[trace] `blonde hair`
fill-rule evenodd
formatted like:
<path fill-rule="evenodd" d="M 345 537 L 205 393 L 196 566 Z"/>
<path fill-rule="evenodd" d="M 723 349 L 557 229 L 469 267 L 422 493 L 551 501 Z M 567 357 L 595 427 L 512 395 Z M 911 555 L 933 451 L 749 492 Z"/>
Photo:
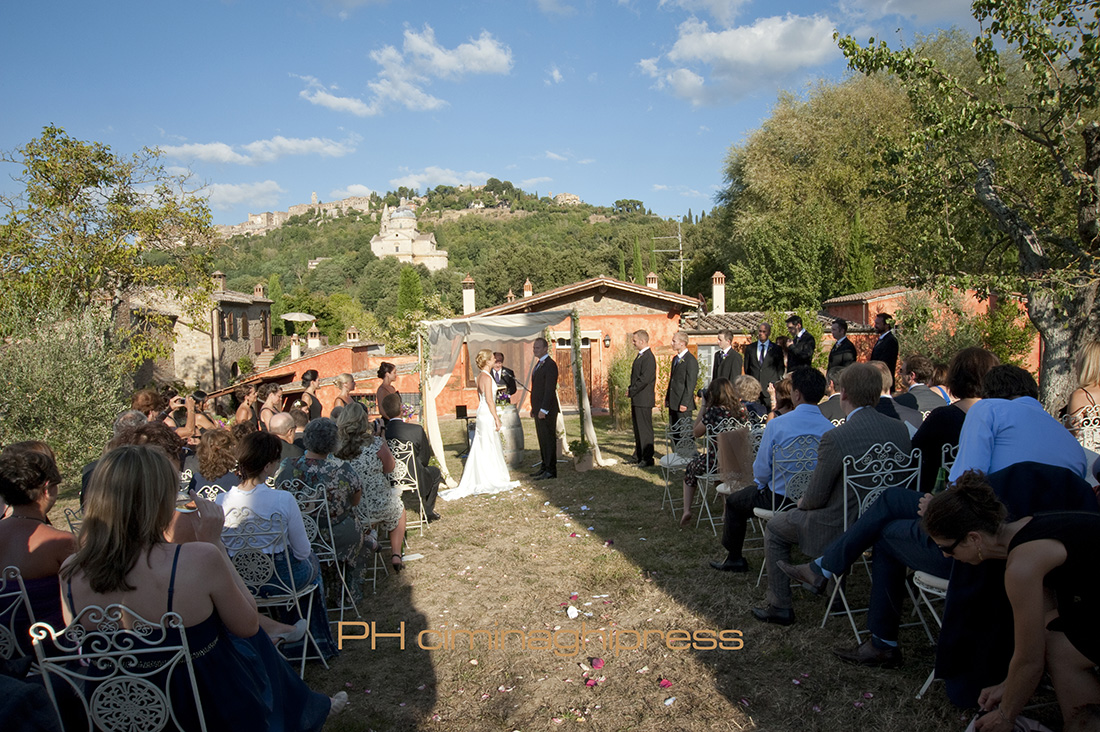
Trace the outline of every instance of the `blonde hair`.
<path fill-rule="evenodd" d="M 60 573 L 63 579 L 69 579 L 79 571 L 84 576 L 93 591 L 100 594 L 118 591 L 134 591 L 126 579 L 145 550 L 164 541 L 164 532 L 171 520 L 180 476 L 161 449 L 151 445 L 127 445 L 112 450 L 101 459 L 91 476 L 86 494 L 84 522 L 79 537 L 79 548 Z"/>
<path fill-rule="evenodd" d="M 365 409 L 358 403 L 353 401 L 345 406 L 340 413 L 336 421 L 337 427 L 338 445 L 333 455 L 338 458 L 345 460 L 352 460 L 359 456 L 363 445 L 367 442 L 369 437 L 367 415 Z"/>
<path fill-rule="evenodd" d="M 216 430 L 207 430 L 201 437 L 196 453 L 199 471 L 203 477 L 209 480 L 217 479 L 233 470 L 236 465 L 237 438 L 227 430 L 218 429 Z"/>
<path fill-rule="evenodd" d="M 482 349 L 477 352 L 475 359 L 475 363 L 479 369 L 483 369 L 495 360 L 495 357 L 492 351 L 488 349 Z"/>
<path fill-rule="evenodd" d="M 1100 384 L 1100 341 L 1091 341 L 1084 345 L 1076 360 L 1075 367 L 1078 377 L 1078 388 L 1084 388 Z"/>
<path fill-rule="evenodd" d="M 334 382 L 338 387 L 342 388 L 346 385 L 354 383 L 354 379 L 351 374 L 347 373 L 341 373 L 335 377 Z"/>

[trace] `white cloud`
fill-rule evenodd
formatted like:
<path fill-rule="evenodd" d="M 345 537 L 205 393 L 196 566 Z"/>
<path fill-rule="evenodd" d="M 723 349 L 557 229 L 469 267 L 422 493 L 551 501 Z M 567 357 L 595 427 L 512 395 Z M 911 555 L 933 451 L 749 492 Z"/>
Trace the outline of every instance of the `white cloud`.
<path fill-rule="evenodd" d="M 460 172 L 434 166 L 430 166 L 417 173 L 411 172 L 401 177 L 390 179 L 389 184 L 394 188 L 403 186 L 415 189 L 433 188 L 439 185 L 480 185 L 493 175 L 487 172 L 470 171 Z"/>
<path fill-rule="evenodd" d="M 962 23 L 969 20 L 973 22 L 970 3 L 957 0 L 840 0 L 839 5 L 840 11 L 858 19 L 876 20 L 890 16 L 898 16 L 921 23 L 946 22 Z"/>
<path fill-rule="evenodd" d="M 188 144 L 176 146 L 161 146 L 161 150 L 170 157 L 181 159 L 191 159 L 214 163 L 250 165 L 272 162 L 289 155 L 319 155 L 323 157 L 342 157 L 355 152 L 357 144 L 361 141 L 361 137 L 353 134 L 342 142 L 316 137 L 307 139 L 289 138 L 278 136 L 265 140 L 259 140 L 240 146 L 241 153 L 228 144 L 219 142 Z"/>
<path fill-rule="evenodd" d="M 660 8 L 669 5 L 674 5 L 690 12 L 704 11 L 724 26 L 728 26 L 732 24 L 741 6 L 745 4 L 750 0 L 660 0 L 658 4 Z"/>
<path fill-rule="evenodd" d="M 402 50 L 388 44 L 369 53 L 370 59 L 380 67 L 375 78 L 366 84 L 373 96 L 367 101 L 355 97 L 333 94 L 336 85 L 326 85 L 312 76 L 299 76 L 307 85 L 300 93 L 301 97 L 313 104 L 363 117 L 379 115 L 389 103 L 417 111 L 430 111 L 446 106 L 447 102 L 428 93 L 425 88 L 435 79 L 456 80 L 468 75 L 509 73 L 513 62 L 511 50 L 486 31 L 450 50 L 440 45 L 431 26 L 425 25 L 422 32 L 405 29 Z"/>
<path fill-rule="evenodd" d="M 345 188 L 332 190 L 328 195 L 330 200 L 340 200 L 353 197 L 368 197 L 375 191 L 367 186 L 360 184 L 351 184 Z"/>
<path fill-rule="evenodd" d="M 694 189 L 687 188 L 680 191 L 680 196 L 687 197 L 706 198 L 706 195 Z"/>
<path fill-rule="evenodd" d="M 278 204 L 280 195 L 286 192 L 274 180 L 267 180 L 262 182 L 243 184 L 210 184 L 206 189 L 208 199 L 212 208 L 222 210 L 231 208 L 244 204 L 256 210 L 270 210 Z"/>
<path fill-rule="evenodd" d="M 572 15 L 577 11 L 573 7 L 559 0 L 536 0 L 537 4 L 542 12 L 549 14 L 564 16 L 568 16 Z"/>
<path fill-rule="evenodd" d="M 669 186 L 661 184 L 653 184 L 652 189 L 654 191 L 664 191 L 669 190 Z"/>
<path fill-rule="evenodd" d="M 595 162 L 595 159 L 589 158 L 585 158 L 587 159 L 582 159 L 577 161 L 577 164 L 582 165 L 586 165 L 591 164 Z"/>
<path fill-rule="evenodd" d="M 548 85 L 552 83 L 557 84 L 561 83 L 563 76 L 557 66 L 552 66 L 549 72 L 549 79 L 547 79 L 546 84 Z"/>
<path fill-rule="evenodd" d="M 567 157 L 550 151 L 546 151 L 544 156 L 548 159 L 556 161 L 566 161 L 569 159 Z"/>
<path fill-rule="evenodd" d="M 526 190 L 533 186 L 543 183 L 553 182 L 553 178 L 544 176 L 542 177 L 536 177 L 527 179 L 520 181 L 520 187 Z"/>
<path fill-rule="evenodd" d="M 642 59 L 637 63 L 642 71 L 655 79 L 657 88 L 670 90 L 675 96 L 690 100 L 695 106 L 733 101 L 762 87 L 776 86 L 800 70 L 820 65 L 840 56 L 832 37 L 835 24 L 828 17 L 812 16 L 761 17 L 751 25 L 713 32 L 705 22 L 692 18 L 679 25 L 677 40 L 665 57 Z"/>

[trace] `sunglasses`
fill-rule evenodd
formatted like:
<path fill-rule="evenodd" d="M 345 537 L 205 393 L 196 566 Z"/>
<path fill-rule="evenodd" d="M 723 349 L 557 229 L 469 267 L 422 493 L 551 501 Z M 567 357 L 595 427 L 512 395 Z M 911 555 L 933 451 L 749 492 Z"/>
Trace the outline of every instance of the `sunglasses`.
<path fill-rule="evenodd" d="M 954 552 L 963 540 L 965 537 L 955 540 L 951 545 L 947 546 L 936 544 L 938 550 L 947 555 L 953 555 Z"/>

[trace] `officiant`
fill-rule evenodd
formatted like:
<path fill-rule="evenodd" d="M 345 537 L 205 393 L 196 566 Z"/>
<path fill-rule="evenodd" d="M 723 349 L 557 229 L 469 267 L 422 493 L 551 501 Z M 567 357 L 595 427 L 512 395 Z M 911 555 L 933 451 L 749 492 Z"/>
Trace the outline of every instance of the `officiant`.
<path fill-rule="evenodd" d="M 511 369 L 504 367 L 504 354 L 501 352 L 494 352 L 494 363 L 492 368 L 490 374 L 494 381 L 495 388 L 498 403 L 504 401 L 504 394 L 508 397 L 515 394 L 517 390 L 517 386 L 514 373 Z"/>

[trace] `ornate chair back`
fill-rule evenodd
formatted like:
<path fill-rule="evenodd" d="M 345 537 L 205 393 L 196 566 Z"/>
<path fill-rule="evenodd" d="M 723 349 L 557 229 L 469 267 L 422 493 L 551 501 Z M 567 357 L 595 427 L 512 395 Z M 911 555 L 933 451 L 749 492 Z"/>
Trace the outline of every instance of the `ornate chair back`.
<path fill-rule="evenodd" d="M 845 530 L 874 502 L 882 491 L 891 487 L 901 487 L 915 490 L 918 486 L 922 452 L 918 448 L 906 453 L 892 442 L 873 445 L 860 457 L 846 456 L 844 460 L 843 477 L 846 499 L 844 505 L 844 524 Z M 850 513 L 853 502 L 855 506 L 855 513 Z"/>
<path fill-rule="evenodd" d="M 16 566 L 7 566 L 0 574 L 0 659 L 22 658 L 30 654 L 31 645 L 28 630 L 35 622 L 33 610 L 19 570 Z"/>

